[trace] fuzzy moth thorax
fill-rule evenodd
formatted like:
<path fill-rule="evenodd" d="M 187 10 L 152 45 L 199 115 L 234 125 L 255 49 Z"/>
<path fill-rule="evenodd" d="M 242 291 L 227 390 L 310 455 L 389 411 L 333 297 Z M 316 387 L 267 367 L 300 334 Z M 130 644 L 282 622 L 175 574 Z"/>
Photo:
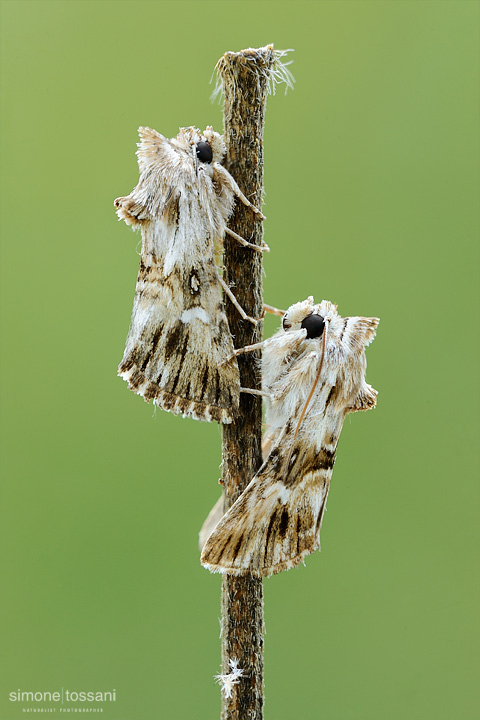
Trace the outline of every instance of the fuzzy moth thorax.
<path fill-rule="evenodd" d="M 267 424 L 272 428 L 280 429 L 291 418 L 300 414 L 314 388 L 309 415 L 318 420 L 329 411 L 343 414 L 358 409 L 367 409 L 375 405 L 376 393 L 365 381 L 366 362 L 365 347 L 373 340 L 379 320 L 375 318 L 353 317 L 342 318 L 338 313 L 336 305 L 326 300 L 316 305 L 312 296 L 303 301 L 292 305 L 284 315 L 281 329 L 266 343 L 262 363 L 263 388 L 270 396 L 267 402 Z"/>

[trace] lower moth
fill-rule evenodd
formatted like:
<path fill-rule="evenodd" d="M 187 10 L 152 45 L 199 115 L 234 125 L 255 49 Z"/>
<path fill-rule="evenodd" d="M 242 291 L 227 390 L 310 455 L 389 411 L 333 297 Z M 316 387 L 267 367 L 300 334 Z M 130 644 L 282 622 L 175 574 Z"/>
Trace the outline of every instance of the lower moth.
<path fill-rule="evenodd" d="M 263 346 L 262 387 L 267 396 L 265 445 L 268 453 L 262 466 L 245 490 L 218 523 L 204 544 L 201 559 L 202 564 L 211 571 L 242 575 L 269 576 L 298 565 L 309 554 L 320 548 L 320 530 L 325 510 L 340 433 L 346 414 L 375 407 L 378 392 L 365 382 L 366 363 L 365 348 L 374 339 L 379 320 L 375 318 L 357 317 L 342 318 L 337 312 L 337 306 L 325 300 L 316 305 L 311 297 L 304 301 L 294 304 L 285 313 L 280 330 L 270 340 L 242 349 L 248 351 Z"/>

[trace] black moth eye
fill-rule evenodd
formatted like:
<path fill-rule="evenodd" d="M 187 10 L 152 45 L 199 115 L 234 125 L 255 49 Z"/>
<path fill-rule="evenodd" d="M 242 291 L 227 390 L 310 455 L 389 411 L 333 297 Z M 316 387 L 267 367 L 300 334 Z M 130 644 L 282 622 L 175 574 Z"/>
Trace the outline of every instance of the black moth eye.
<path fill-rule="evenodd" d="M 212 149 L 208 142 L 203 141 L 196 144 L 196 154 L 199 161 L 203 163 L 211 163 L 213 158 L 213 154 Z"/>
<path fill-rule="evenodd" d="M 312 339 L 320 337 L 323 334 L 325 322 L 323 317 L 319 315 L 315 314 L 311 314 L 304 319 L 301 324 L 302 328 L 307 330 L 307 338 Z"/>

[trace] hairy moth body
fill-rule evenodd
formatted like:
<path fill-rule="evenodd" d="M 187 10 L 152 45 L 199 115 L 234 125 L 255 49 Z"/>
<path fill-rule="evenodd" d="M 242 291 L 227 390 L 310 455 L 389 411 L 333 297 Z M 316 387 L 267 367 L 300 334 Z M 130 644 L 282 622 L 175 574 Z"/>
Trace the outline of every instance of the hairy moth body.
<path fill-rule="evenodd" d="M 281 329 L 265 343 L 262 365 L 262 386 L 268 395 L 266 444 L 270 449 L 264 463 L 245 490 L 219 522 L 204 544 L 200 562 L 211 571 L 242 575 L 268 576 L 298 565 L 309 554 L 320 548 L 320 530 L 325 509 L 338 442 L 344 419 L 347 413 L 374 408 L 378 394 L 365 380 L 366 361 L 365 347 L 373 340 L 379 320 L 375 318 L 353 317 L 343 318 L 338 315 L 336 306 L 326 300 L 316 306 L 311 298 L 291 306 L 285 314 Z"/>
<path fill-rule="evenodd" d="M 198 419 L 230 423 L 238 410 L 240 387 L 238 368 L 223 303 L 219 268 L 224 234 L 236 197 L 260 215 L 241 192 L 232 177 L 220 164 L 226 151 L 222 137 L 209 127 L 202 133 L 194 127 L 181 128 L 176 138 L 168 139 L 150 128 L 139 128 L 140 140 L 137 153 L 140 172 L 139 182 L 130 195 L 115 199 L 118 217 L 134 228 L 140 228 L 142 236 L 141 259 L 130 326 L 123 357 L 118 369 L 119 375 L 127 381 L 130 389 L 167 411 Z"/>

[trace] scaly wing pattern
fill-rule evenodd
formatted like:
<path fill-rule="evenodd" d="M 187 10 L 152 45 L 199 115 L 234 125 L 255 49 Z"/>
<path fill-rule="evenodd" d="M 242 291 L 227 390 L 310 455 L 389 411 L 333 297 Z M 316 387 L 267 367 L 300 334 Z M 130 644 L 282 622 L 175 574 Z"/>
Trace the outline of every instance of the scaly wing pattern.
<path fill-rule="evenodd" d="M 296 566 L 308 555 L 320 547 L 319 534 L 330 485 L 332 461 L 327 463 L 323 457 L 312 453 L 312 449 L 302 439 L 296 443 L 291 454 L 282 445 L 283 432 L 278 443 L 269 455 L 259 472 L 221 520 L 206 542 L 201 557 L 202 564 L 212 572 L 224 572 L 235 575 L 250 574 L 258 576 L 269 576 Z M 290 467 L 287 471 L 283 469 L 290 456 Z"/>
<path fill-rule="evenodd" d="M 233 345 L 224 309 L 214 263 L 185 268 L 175 267 L 168 277 L 164 278 L 161 263 L 149 266 L 140 266 L 130 328 L 123 358 L 117 371 L 129 384 L 130 389 L 164 409 L 183 416 L 226 423 L 231 422 L 238 408 L 240 388 L 237 361 L 233 358 L 226 362 L 227 357 L 233 354 Z M 184 293 L 185 285 L 191 289 L 189 294 Z"/>

